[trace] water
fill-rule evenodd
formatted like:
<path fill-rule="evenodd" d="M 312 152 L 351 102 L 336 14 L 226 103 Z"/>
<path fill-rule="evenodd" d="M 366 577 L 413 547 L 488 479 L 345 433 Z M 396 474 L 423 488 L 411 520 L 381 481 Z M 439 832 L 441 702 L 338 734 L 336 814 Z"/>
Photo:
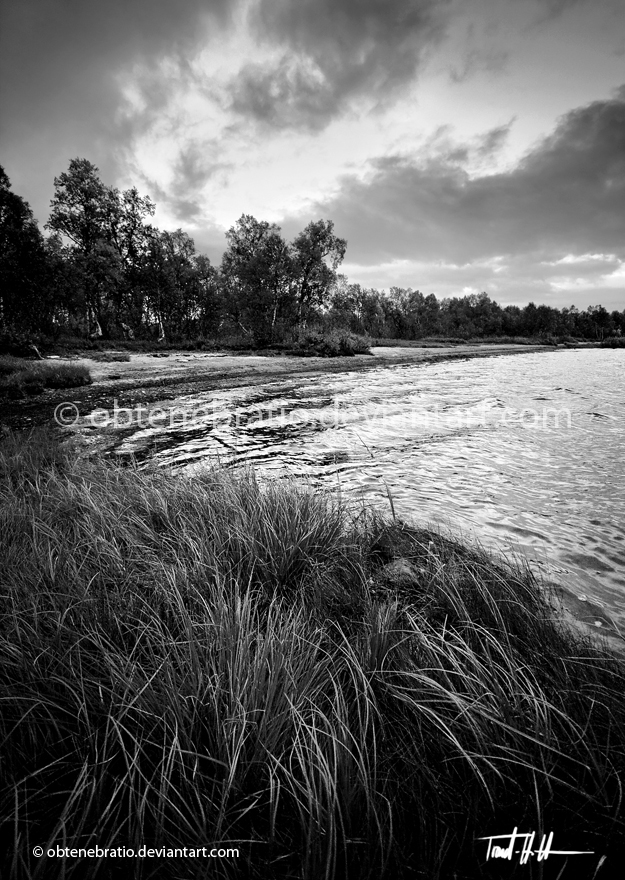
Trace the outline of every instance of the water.
<path fill-rule="evenodd" d="M 253 464 L 260 476 L 275 478 L 287 474 L 307 477 L 315 486 L 337 486 L 349 498 L 362 499 L 389 512 L 389 491 L 397 516 L 458 531 L 496 550 L 525 552 L 547 576 L 560 582 L 580 608 L 587 601 L 598 624 L 612 617 L 625 632 L 625 460 L 622 437 L 625 426 L 625 350 L 591 350 L 543 352 L 432 364 L 388 366 L 368 371 L 297 378 L 186 398 L 169 403 L 162 419 L 127 433 L 116 452 L 148 454 L 158 462 L 180 468 L 198 467 L 218 460 L 227 465 Z"/>

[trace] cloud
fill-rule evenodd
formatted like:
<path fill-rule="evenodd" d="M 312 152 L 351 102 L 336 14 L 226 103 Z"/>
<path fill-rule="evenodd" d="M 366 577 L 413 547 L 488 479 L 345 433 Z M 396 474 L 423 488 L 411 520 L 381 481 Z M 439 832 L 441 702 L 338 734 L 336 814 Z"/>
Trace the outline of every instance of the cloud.
<path fill-rule="evenodd" d="M 625 287 L 625 261 L 617 260 L 597 265 L 547 267 L 534 256 L 523 254 L 518 256 L 507 255 L 487 260 L 476 260 L 461 264 L 403 259 L 398 259 L 377 265 L 364 265 L 346 262 L 341 268 L 352 282 L 358 282 L 366 287 L 387 288 L 391 286 L 411 287 L 427 294 L 434 293 L 439 299 L 484 291 L 493 299 L 503 305 L 510 304 L 523 305 L 530 301 L 547 304 L 560 308 L 571 305 L 573 299 L 581 309 L 593 304 L 602 304 L 609 309 L 623 310 L 623 291 Z"/>
<path fill-rule="evenodd" d="M 173 175 L 171 184 L 162 195 L 163 204 L 170 209 L 177 220 L 184 223 L 198 222 L 205 215 L 206 197 L 202 190 L 210 180 L 231 168 L 232 164 L 219 158 L 219 141 L 200 140 L 184 143 L 173 163 Z"/>
<path fill-rule="evenodd" d="M 489 73 L 500 73 L 504 70 L 509 59 L 509 55 L 508 51 L 492 48 L 484 50 L 473 49 L 467 52 L 462 62 L 462 66 L 452 65 L 450 71 L 450 77 L 453 82 L 457 84 L 461 83 L 477 73 L 483 71 Z"/>
<path fill-rule="evenodd" d="M 539 25 L 545 22 L 550 21 L 559 17 L 569 9 L 576 6 L 582 5 L 589 2 L 589 0 L 538 0 L 539 6 L 544 7 L 544 11 L 534 24 Z M 516 2 L 525 2 L 525 0 L 516 0 Z"/>
<path fill-rule="evenodd" d="M 370 163 L 367 177 L 345 176 L 333 197 L 310 205 L 305 215 L 287 218 L 281 225 L 288 236 L 313 216 L 333 219 L 337 233 L 349 240 L 344 270 L 352 280 L 376 287 L 411 286 L 442 296 L 457 295 L 466 287 L 481 289 L 502 302 L 548 302 L 560 306 L 570 304 L 571 290 L 580 304 L 603 302 L 609 308 L 623 308 L 625 249 L 625 88 L 620 88 L 612 99 L 597 101 L 563 115 L 551 135 L 536 143 L 515 167 L 493 175 L 474 170 L 479 151 L 495 151 L 503 144 L 511 123 L 494 129 L 468 144 L 454 144 L 447 129 L 440 131 L 417 156 L 398 155 L 381 157 Z"/>
<path fill-rule="evenodd" d="M 233 5 L 229 0 L 107 0 L 106 4 L 98 0 L 3 0 L 0 27 L 0 115 L 11 124 L 3 128 L 2 147 L 7 165 L 16 167 L 16 186 L 25 183 L 29 191 L 51 193 L 52 177 L 67 168 L 70 157 L 85 155 L 99 166 L 104 180 L 113 180 L 124 160 L 124 152 L 139 133 L 146 130 L 190 73 L 188 60 L 214 29 L 228 26 Z M 132 76 L 138 82 L 137 102 L 132 107 L 123 92 Z"/>
<path fill-rule="evenodd" d="M 612 100 L 598 101 L 563 115 L 553 133 L 535 145 L 516 167 L 503 173 L 471 176 L 461 163 L 470 156 L 469 148 L 438 148 L 430 156 L 386 156 L 373 161 L 366 179 L 344 177 L 338 194 L 313 208 L 314 213 L 332 218 L 338 230 L 350 229 L 348 258 L 366 265 L 405 257 L 461 263 L 505 254 L 532 253 L 560 256 L 589 252 L 625 254 L 625 90 L 621 88 Z M 487 134 L 482 140 L 484 150 L 495 149 L 506 137 L 506 125 Z"/>
<path fill-rule="evenodd" d="M 488 19 L 482 27 L 478 27 L 471 17 L 463 35 L 460 39 L 454 51 L 454 63 L 450 64 L 449 73 L 450 79 L 454 84 L 459 84 L 481 72 L 492 74 L 499 74 L 507 67 L 509 60 L 509 51 L 502 49 L 497 41 L 499 38 L 497 25 Z"/>
<path fill-rule="evenodd" d="M 203 32 L 201 25 L 209 17 L 216 22 L 227 22 L 230 3 L 226 0 L 187 0 L 183 4 L 170 0 L 106 0 L 82 0 L 78 4 L 67 0 L 4 0 L 3 13 L 2 68 L 7 77 L 3 77 L 2 104 L 12 115 L 25 121 L 47 119 L 54 120 L 58 105 L 87 96 L 96 104 L 91 112 L 106 111 L 110 100 L 116 101 L 118 85 L 114 75 L 128 63 L 148 63 L 164 54 L 184 65 L 185 54 Z M 98 107 L 94 98 L 105 98 L 105 107 Z M 89 109 L 82 104 L 75 108 L 76 113 Z"/>
<path fill-rule="evenodd" d="M 271 62 L 245 64 L 232 83 L 232 107 L 237 113 L 274 128 L 321 129 L 355 100 L 364 96 L 375 102 L 387 102 L 413 81 L 426 49 L 437 42 L 444 34 L 445 14 L 451 0 L 269 0 L 261 0 L 252 7 L 248 22 L 254 37 L 280 54 Z"/>
<path fill-rule="evenodd" d="M 495 156 L 504 146 L 509 134 L 515 119 L 509 120 L 509 122 L 493 128 L 489 131 L 481 138 L 481 142 L 477 148 L 477 154 L 482 159 L 489 159 Z"/>

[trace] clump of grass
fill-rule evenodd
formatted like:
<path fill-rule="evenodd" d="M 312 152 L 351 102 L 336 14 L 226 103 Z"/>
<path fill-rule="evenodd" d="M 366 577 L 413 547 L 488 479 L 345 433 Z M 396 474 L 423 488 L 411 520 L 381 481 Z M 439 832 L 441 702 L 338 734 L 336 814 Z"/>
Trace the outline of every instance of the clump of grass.
<path fill-rule="evenodd" d="M 88 368 L 83 365 L 35 361 L 26 361 L 8 356 L 0 358 L 0 397 L 8 397 L 14 399 L 18 399 L 42 393 L 46 388 L 70 388 L 90 384 L 92 380 Z"/>
<path fill-rule="evenodd" d="M 128 862 L 33 859 L 32 846 L 231 846 L 240 848 L 239 860 L 211 861 L 211 876 L 224 877 L 377 878 L 479 876 L 485 855 L 484 835 L 520 830 L 553 831 L 559 849 L 588 849 L 611 859 L 624 839 L 621 781 L 625 766 L 624 663 L 565 629 L 531 573 L 427 530 L 391 524 L 365 511 L 356 517 L 337 500 L 288 484 L 259 485 L 253 476 L 210 471 L 193 477 L 117 466 L 81 455 L 42 432 L 25 439 L 8 434 L 0 444 L 1 593 L 0 646 L 1 828 L 14 845 L 1 856 L 7 877 L 113 878 Z M 204 860 L 133 860 L 133 877 L 205 877 Z M 540 877 L 541 865 L 506 865 L 506 876 Z"/>
<path fill-rule="evenodd" d="M 0 356 L 0 379 L 3 379 L 11 375 L 21 371 L 25 368 L 24 360 L 10 355 Z"/>

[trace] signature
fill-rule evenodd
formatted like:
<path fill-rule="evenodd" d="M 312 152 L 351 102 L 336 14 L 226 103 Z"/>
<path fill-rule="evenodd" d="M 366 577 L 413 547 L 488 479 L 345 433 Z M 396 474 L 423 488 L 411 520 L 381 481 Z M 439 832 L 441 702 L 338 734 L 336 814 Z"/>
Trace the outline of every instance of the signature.
<path fill-rule="evenodd" d="M 552 832 L 548 835 L 543 835 L 537 850 L 533 849 L 536 836 L 536 832 L 526 833 L 519 833 L 516 826 L 511 834 L 482 837 L 477 839 L 489 841 L 486 859 L 504 859 L 511 860 L 514 853 L 520 855 L 520 864 L 527 864 L 531 856 L 536 856 L 537 861 L 544 861 L 551 855 L 572 855 L 595 854 L 590 851 L 564 851 L 552 849 L 554 833 Z M 507 842 L 507 846 L 503 843 L 494 845 L 494 841 Z M 521 845 L 521 849 L 514 849 L 517 844 Z"/>

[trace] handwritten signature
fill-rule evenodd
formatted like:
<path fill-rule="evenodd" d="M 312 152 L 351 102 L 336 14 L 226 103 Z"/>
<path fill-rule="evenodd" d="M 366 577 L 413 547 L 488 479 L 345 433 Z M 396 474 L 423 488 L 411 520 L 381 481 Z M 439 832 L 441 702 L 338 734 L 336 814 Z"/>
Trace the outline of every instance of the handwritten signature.
<path fill-rule="evenodd" d="M 552 849 L 554 833 L 552 832 L 548 835 L 543 835 L 537 850 L 533 850 L 536 832 L 526 833 L 519 833 L 516 826 L 511 834 L 482 837 L 477 839 L 489 841 L 486 859 L 504 859 L 511 860 L 514 853 L 520 855 L 520 864 L 526 864 L 531 856 L 536 856 L 537 861 L 544 861 L 551 855 L 591 855 L 595 852 L 587 851 L 564 851 Z M 507 841 L 509 844 L 494 844 L 493 841 Z M 514 849 L 517 842 L 522 845 L 520 849 Z"/>

